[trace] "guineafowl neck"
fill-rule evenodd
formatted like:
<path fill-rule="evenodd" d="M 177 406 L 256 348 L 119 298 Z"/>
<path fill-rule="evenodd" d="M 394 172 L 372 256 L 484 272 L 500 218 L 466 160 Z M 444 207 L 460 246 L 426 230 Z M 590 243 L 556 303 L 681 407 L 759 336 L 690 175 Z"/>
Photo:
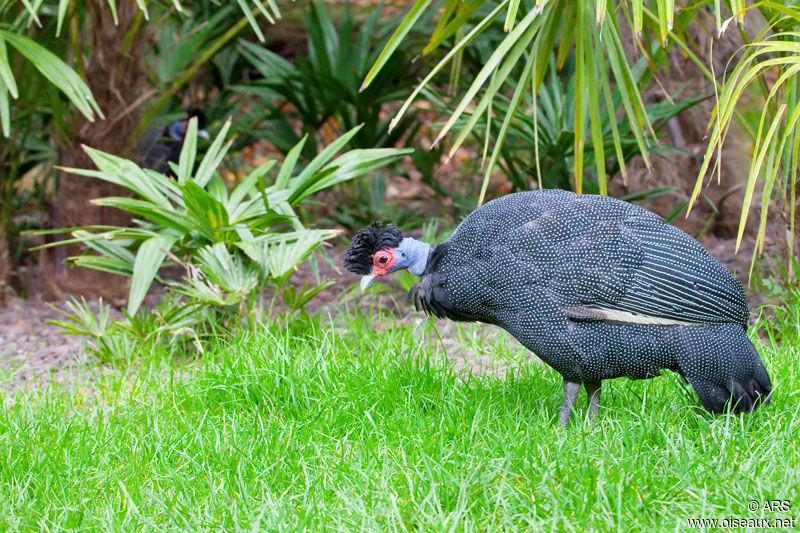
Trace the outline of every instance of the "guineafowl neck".
<path fill-rule="evenodd" d="M 429 244 L 406 236 L 400 246 L 404 249 L 408 259 L 408 271 L 414 275 L 421 275 L 424 273 L 431 247 Z"/>
<path fill-rule="evenodd" d="M 169 137 L 175 140 L 181 140 L 186 133 L 183 127 L 179 121 L 175 121 L 168 126 L 167 131 Z"/>

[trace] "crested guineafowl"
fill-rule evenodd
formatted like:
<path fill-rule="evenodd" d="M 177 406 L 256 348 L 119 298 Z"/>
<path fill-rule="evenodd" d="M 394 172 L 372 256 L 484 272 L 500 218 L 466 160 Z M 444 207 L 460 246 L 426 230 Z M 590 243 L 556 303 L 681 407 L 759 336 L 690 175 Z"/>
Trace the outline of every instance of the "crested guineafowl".
<path fill-rule="evenodd" d="M 567 425 L 582 383 L 587 391 L 590 417 L 597 415 L 602 380 L 625 376 L 636 379 L 655 378 L 663 368 L 676 371 L 690 382 L 704 407 L 711 413 L 752 411 L 769 401 L 772 384 L 760 357 L 746 333 L 749 315 L 742 285 L 692 237 L 640 207 L 613 198 L 554 190 L 513 193 L 489 202 L 468 215 L 447 240 L 436 247 L 403 235 L 395 225 L 374 223 L 356 233 L 343 261 L 347 270 L 362 275 L 362 289 L 377 278 L 402 268 L 422 278 L 410 291 L 416 307 L 430 314 L 459 321 L 477 321 L 501 326 L 563 377 L 564 397 L 558 425 Z"/>
<path fill-rule="evenodd" d="M 186 112 L 186 117 L 171 123 L 162 130 L 152 130 L 145 133 L 139 147 L 139 161 L 141 165 L 166 175 L 173 174 L 168 162 L 178 163 L 184 139 L 187 132 L 189 119 L 196 117 L 198 121 L 198 136 L 209 140 L 209 135 L 205 129 L 207 119 L 202 110 L 195 108 L 188 108 Z"/>

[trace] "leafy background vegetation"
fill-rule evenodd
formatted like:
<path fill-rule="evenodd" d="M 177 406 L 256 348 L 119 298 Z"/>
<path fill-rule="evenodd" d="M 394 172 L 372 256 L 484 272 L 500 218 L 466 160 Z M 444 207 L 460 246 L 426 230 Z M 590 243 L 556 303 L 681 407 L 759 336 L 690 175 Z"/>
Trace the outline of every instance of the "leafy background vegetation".
<path fill-rule="evenodd" d="M 676 529 L 690 516 L 741 516 L 749 499 L 797 499 L 795 463 L 798 416 L 797 170 L 800 155 L 798 80 L 800 9 L 792 3 L 728 1 L 411 0 L 404 2 L 145 1 L 28 1 L 0 2 L 0 298 L 61 300 L 58 328 L 85 338 L 90 360 L 71 386 L 3 393 L 0 432 L 3 520 L 10 529 L 292 526 L 390 528 L 506 527 Z M 435 324 L 402 319 L 406 304 L 382 296 L 384 285 L 357 299 L 336 265 L 348 233 L 376 219 L 391 220 L 431 242 L 442 240 L 464 214 L 492 196 L 533 188 L 560 188 L 611 195 L 645 204 L 725 255 L 741 247 L 753 260 L 737 273 L 763 307 L 751 332 L 777 385 L 774 402 L 751 417 L 708 417 L 676 379 L 615 383 L 601 422 L 558 434 L 551 418 L 559 391 L 552 372 L 526 360 L 520 346 L 487 328 L 469 326 L 450 334 L 464 350 L 514 364 L 506 376 L 458 373 Z M 167 176 L 147 167 L 144 147 L 193 107 L 204 111 L 211 139 L 203 140 L 193 119 Z M 335 284 L 337 300 L 320 311 L 315 299 Z M 406 273 L 396 281 L 406 291 L 415 280 Z"/>

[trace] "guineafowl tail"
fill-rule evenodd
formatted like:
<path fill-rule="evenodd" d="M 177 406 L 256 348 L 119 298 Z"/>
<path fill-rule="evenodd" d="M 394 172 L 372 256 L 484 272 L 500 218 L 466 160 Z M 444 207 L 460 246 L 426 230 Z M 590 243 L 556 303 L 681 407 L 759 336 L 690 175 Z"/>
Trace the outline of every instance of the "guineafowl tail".
<path fill-rule="evenodd" d="M 689 380 L 704 407 L 712 413 L 724 413 L 730 404 L 733 413 L 750 412 L 769 402 L 772 387 L 770 379 L 759 355 L 743 328 L 737 324 L 697 327 L 687 326 L 680 327 L 680 345 L 675 352 L 678 371 Z"/>

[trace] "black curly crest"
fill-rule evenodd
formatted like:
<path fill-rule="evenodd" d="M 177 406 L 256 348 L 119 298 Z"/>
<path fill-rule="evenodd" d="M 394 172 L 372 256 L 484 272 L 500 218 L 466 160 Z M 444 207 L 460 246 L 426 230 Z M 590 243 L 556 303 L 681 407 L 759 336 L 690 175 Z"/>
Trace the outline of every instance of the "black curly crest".
<path fill-rule="evenodd" d="M 374 222 L 369 226 L 359 230 L 353 238 L 344 258 L 344 268 L 351 272 L 363 275 L 368 274 L 372 271 L 373 255 L 380 250 L 397 247 L 402 239 L 402 231 L 392 223 L 384 225 L 380 222 Z"/>
<path fill-rule="evenodd" d="M 207 117 L 205 113 L 201 109 L 197 108 L 188 108 L 184 110 L 186 111 L 187 119 L 191 119 L 192 117 L 196 117 L 198 121 L 198 129 L 201 130 L 206 128 L 207 122 Z"/>

